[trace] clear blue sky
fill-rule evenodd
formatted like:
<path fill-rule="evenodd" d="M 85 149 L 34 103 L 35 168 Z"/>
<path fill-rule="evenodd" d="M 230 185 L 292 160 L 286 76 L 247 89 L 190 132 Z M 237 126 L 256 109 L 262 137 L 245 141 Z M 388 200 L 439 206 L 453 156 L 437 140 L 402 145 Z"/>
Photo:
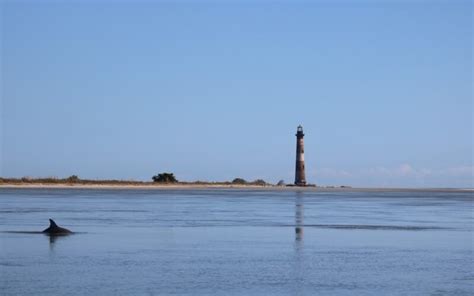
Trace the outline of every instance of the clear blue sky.
<path fill-rule="evenodd" d="M 292 182 L 294 176 L 296 126 L 302 124 L 305 130 L 307 180 L 322 185 L 438 187 L 473 187 L 473 83 L 472 70 L 473 6 L 471 1 L 228 1 L 224 2 L 104 1 L 3 1 L 1 5 L 1 176 L 64 177 L 75 174 L 83 178 L 149 179 L 154 174 L 165 171 L 174 172 L 180 180 L 230 180 L 236 177 Z"/>

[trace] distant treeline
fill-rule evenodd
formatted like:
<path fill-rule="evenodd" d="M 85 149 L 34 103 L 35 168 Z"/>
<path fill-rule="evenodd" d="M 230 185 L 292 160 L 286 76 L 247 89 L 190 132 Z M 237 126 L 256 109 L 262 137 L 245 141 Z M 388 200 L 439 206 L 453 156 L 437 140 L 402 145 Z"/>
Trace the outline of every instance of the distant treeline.
<path fill-rule="evenodd" d="M 101 180 L 97 179 L 93 180 L 89 179 L 81 179 L 76 175 L 72 175 L 66 178 L 49 177 L 45 178 L 33 178 L 29 177 L 17 178 L 0 178 L 0 184 L 55 184 L 65 184 L 102 185 L 142 185 L 165 184 L 190 185 L 242 185 L 265 186 L 273 185 L 261 179 L 259 179 L 252 181 L 248 181 L 242 178 L 236 178 L 231 181 L 212 182 L 206 181 L 200 181 L 188 182 L 178 181 L 172 173 L 161 173 L 152 177 L 152 181 L 123 180 L 109 179 Z M 280 181 L 278 185 L 282 185 L 282 181 Z"/>
<path fill-rule="evenodd" d="M 131 180 L 116 180 L 112 179 L 108 180 L 99 180 L 81 179 L 74 175 L 67 178 L 58 178 L 56 177 L 38 178 L 25 177 L 21 178 L 0 178 L 0 183 L 17 184 L 98 184 L 96 185 L 104 184 L 108 184 L 139 185 L 146 184 L 152 182 L 147 182 Z"/>

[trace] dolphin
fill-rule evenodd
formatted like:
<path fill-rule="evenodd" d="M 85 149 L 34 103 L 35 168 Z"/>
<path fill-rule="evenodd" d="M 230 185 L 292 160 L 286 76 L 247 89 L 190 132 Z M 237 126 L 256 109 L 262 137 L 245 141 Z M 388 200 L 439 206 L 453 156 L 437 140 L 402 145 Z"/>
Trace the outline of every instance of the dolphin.
<path fill-rule="evenodd" d="M 50 224 L 50 225 L 47 229 L 43 230 L 43 234 L 44 233 L 51 236 L 56 236 L 72 234 L 73 232 L 65 228 L 60 227 L 56 224 L 54 220 L 50 219 L 49 218 Z"/>

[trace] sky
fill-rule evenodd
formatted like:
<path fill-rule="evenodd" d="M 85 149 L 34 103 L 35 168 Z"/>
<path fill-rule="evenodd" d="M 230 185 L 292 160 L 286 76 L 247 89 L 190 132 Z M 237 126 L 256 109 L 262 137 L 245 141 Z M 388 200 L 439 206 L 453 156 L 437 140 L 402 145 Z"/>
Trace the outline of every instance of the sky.
<path fill-rule="evenodd" d="M 473 80 L 472 71 L 473 1 L 106 1 L 22 1 L 0 0 L 0 77 L 1 121 L 0 175 L 4 177 L 65 177 L 75 174 L 82 178 L 150 180 L 158 172 L 173 172 L 179 180 L 224 181 L 239 177 L 252 180 L 260 178 L 276 184 L 281 179 L 290 184 L 294 181 L 296 126 L 304 126 L 307 182 L 319 185 L 383 187 L 473 187 Z"/>

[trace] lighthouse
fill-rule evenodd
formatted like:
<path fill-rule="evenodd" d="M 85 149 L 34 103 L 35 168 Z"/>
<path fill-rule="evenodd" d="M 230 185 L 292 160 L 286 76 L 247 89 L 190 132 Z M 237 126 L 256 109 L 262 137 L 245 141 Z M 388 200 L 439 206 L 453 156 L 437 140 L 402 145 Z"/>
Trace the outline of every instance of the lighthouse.
<path fill-rule="evenodd" d="M 300 124 L 297 128 L 297 132 L 296 135 L 297 139 L 296 146 L 296 159 L 295 176 L 295 180 L 294 184 L 297 186 L 306 186 L 305 170 L 304 157 L 304 137 L 303 128 Z"/>

